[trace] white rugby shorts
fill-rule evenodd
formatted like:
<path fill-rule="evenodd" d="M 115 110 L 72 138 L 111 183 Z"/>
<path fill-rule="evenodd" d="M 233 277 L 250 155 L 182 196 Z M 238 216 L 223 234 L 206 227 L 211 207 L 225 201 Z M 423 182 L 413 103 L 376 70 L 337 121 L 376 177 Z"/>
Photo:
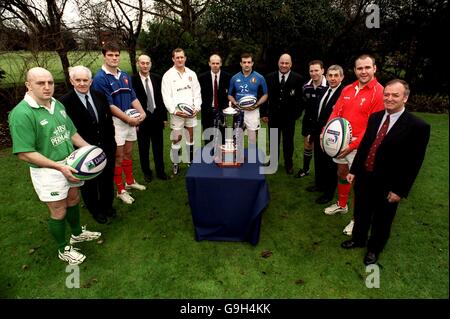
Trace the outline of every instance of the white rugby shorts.
<path fill-rule="evenodd" d="M 172 114 L 170 114 L 170 125 L 172 130 L 181 130 L 185 127 L 193 127 L 197 126 L 197 120 L 194 116 L 194 118 L 185 118 Z"/>
<path fill-rule="evenodd" d="M 126 141 L 136 141 L 137 139 L 136 127 L 130 125 L 124 122 L 117 117 L 113 116 L 113 122 L 115 129 L 115 139 L 117 146 L 122 146 L 124 145 Z"/>
<path fill-rule="evenodd" d="M 260 128 L 260 116 L 259 109 L 254 109 L 256 110 L 252 110 L 244 111 L 244 122 L 248 130 L 256 131 L 257 130 Z"/>
<path fill-rule="evenodd" d="M 47 168 L 38 168 L 30 167 L 30 174 L 33 186 L 39 198 L 43 202 L 50 202 L 62 200 L 67 198 L 68 192 L 70 188 L 75 187 L 79 187 L 83 185 L 85 181 L 81 181 L 78 183 L 73 183 L 69 182 L 63 174 L 59 171 L 55 169 Z M 60 161 L 57 163 L 64 163 L 64 161 Z"/>
<path fill-rule="evenodd" d="M 339 159 L 337 158 L 333 158 L 333 160 L 335 163 L 342 164 L 348 164 L 349 168 L 350 168 L 352 164 L 356 154 L 357 150 L 358 149 L 355 149 L 343 158 Z"/>

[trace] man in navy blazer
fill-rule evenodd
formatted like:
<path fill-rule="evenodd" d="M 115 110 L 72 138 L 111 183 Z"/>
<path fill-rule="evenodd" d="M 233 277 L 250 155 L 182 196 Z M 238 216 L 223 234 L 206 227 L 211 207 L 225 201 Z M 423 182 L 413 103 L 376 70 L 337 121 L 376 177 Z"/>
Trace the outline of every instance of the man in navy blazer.
<path fill-rule="evenodd" d="M 106 223 L 108 217 L 113 217 L 116 213 L 112 206 L 114 198 L 114 181 L 113 183 L 116 149 L 115 134 L 110 107 L 104 95 L 101 93 L 91 89 L 92 79 L 92 73 L 87 67 L 81 66 L 70 67 L 69 73 L 70 79 L 73 89 L 59 99 L 65 107 L 67 115 L 71 118 L 79 134 L 89 143 L 97 146 L 103 149 L 107 157 L 107 163 L 102 173 L 94 179 L 86 181 L 81 188 L 81 194 L 86 207 L 93 217 L 99 223 Z M 88 107 L 92 107 L 93 113 L 89 112 Z M 88 106 L 86 99 L 90 102 Z"/>
<path fill-rule="evenodd" d="M 409 95 L 409 85 L 403 80 L 395 79 L 386 84 L 383 97 L 385 110 L 375 113 L 370 116 L 365 134 L 361 142 L 347 178 L 350 183 L 354 183 L 354 192 L 355 196 L 354 213 L 355 223 L 351 240 L 344 241 L 341 246 L 346 249 L 367 246 L 367 252 L 364 259 L 366 265 L 377 263 L 378 258 L 389 238 L 393 220 L 400 200 L 407 197 L 417 176 L 423 162 L 430 136 L 430 125 L 405 110 L 405 104 Z M 370 237 L 367 235 L 371 227 Z"/>
<path fill-rule="evenodd" d="M 317 107 L 314 107 L 311 122 L 311 137 L 315 146 L 314 150 L 315 185 L 308 187 L 306 191 L 315 192 L 322 192 L 322 195 L 316 199 L 316 203 L 320 204 L 324 204 L 333 200 L 337 185 L 337 166 L 331 157 L 326 154 L 320 146 L 320 138 L 322 130 L 326 125 L 330 116 L 343 88 L 342 82 L 344 78 L 343 68 L 338 65 L 332 65 L 327 69 L 326 76 L 328 87 L 317 99 Z"/>
<path fill-rule="evenodd" d="M 144 181 L 149 182 L 153 179 L 153 174 L 150 165 L 149 155 L 150 153 L 150 143 L 152 143 L 152 147 L 155 169 L 157 178 L 164 180 L 169 179 L 165 172 L 163 149 L 163 130 L 167 123 L 167 111 L 164 105 L 161 92 L 161 76 L 150 71 L 152 66 L 150 57 L 147 55 L 140 55 L 137 60 L 138 74 L 132 76 L 132 84 L 138 99 L 146 112 L 147 117 L 139 126 L 137 133 L 141 169 L 144 175 Z M 150 92 L 147 94 L 145 86 L 147 81 Z M 152 98 L 151 102 L 148 98 Z"/>
<path fill-rule="evenodd" d="M 272 141 L 270 143 L 277 142 L 278 150 L 278 154 L 280 154 L 279 148 L 282 137 L 283 145 L 283 152 L 285 169 L 287 174 L 293 174 L 293 162 L 294 142 L 295 124 L 297 119 L 301 116 L 303 109 L 301 104 L 302 90 L 302 80 L 299 74 L 291 70 L 292 66 L 292 60 L 290 54 L 283 54 L 279 57 L 278 66 L 279 70 L 268 74 L 266 78 L 268 89 L 268 102 L 261 108 L 262 122 L 268 122 L 269 128 L 278 128 L 278 141 Z"/>
<path fill-rule="evenodd" d="M 228 91 L 231 75 L 225 71 L 221 70 L 222 60 L 218 54 L 214 54 L 210 56 L 209 61 L 210 70 L 199 75 L 199 81 L 201 88 L 202 103 L 201 108 L 201 122 L 203 131 L 209 128 L 213 128 L 215 123 L 214 123 L 216 119 L 223 121 L 223 117 L 220 111 L 228 107 Z M 214 102 L 214 80 L 217 79 L 217 102 Z M 222 143 L 224 140 L 224 132 L 223 127 L 219 127 L 222 135 Z M 217 107 L 213 104 L 217 103 Z M 211 141 L 212 137 L 208 140 Z M 207 143 L 208 139 L 204 142 Z"/>

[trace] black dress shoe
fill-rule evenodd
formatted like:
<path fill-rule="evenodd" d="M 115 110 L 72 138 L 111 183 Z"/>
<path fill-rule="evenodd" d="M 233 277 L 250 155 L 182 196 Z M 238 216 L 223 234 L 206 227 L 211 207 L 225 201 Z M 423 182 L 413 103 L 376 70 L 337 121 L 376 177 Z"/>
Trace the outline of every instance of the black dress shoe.
<path fill-rule="evenodd" d="M 117 215 L 117 211 L 113 208 L 111 208 L 106 211 L 106 216 L 109 217 L 115 217 Z"/>
<path fill-rule="evenodd" d="M 150 183 L 153 179 L 152 173 L 148 174 L 144 174 L 144 180 L 146 183 Z"/>
<path fill-rule="evenodd" d="M 376 264 L 378 259 L 378 257 L 376 253 L 371 252 L 367 252 L 365 256 L 363 261 L 365 265 Z"/>
<path fill-rule="evenodd" d="M 294 177 L 297 178 L 301 178 L 306 176 L 309 175 L 310 171 L 310 170 L 305 171 L 304 169 L 300 169 Z"/>
<path fill-rule="evenodd" d="M 286 167 L 286 169 L 285 169 L 287 174 L 290 175 L 294 174 L 293 173 L 293 167 Z"/>
<path fill-rule="evenodd" d="M 323 195 L 321 196 L 314 201 L 318 204 L 324 204 L 328 203 L 333 200 L 333 197 L 331 197 L 331 198 L 325 195 Z"/>
<path fill-rule="evenodd" d="M 167 180 L 170 178 L 164 173 L 160 174 L 158 174 L 157 177 L 158 179 L 163 180 Z"/>
<path fill-rule="evenodd" d="M 343 242 L 342 241 L 341 246 L 342 248 L 347 249 L 358 248 L 365 247 L 365 245 L 360 243 L 358 243 L 352 240 L 347 240 Z"/>
<path fill-rule="evenodd" d="M 107 223 L 108 219 L 107 218 L 104 214 L 101 213 L 93 215 L 94 221 L 95 219 L 98 223 L 103 224 Z"/>

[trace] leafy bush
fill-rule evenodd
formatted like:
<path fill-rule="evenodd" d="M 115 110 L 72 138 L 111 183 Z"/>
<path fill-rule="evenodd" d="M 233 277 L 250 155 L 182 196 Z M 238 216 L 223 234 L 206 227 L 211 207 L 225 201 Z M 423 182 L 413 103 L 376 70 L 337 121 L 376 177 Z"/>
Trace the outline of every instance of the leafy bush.
<path fill-rule="evenodd" d="M 416 95 L 412 95 L 409 99 L 407 103 L 408 110 L 412 111 L 421 112 L 425 112 L 441 114 L 449 114 L 449 99 L 448 95 L 432 95 L 418 94 Z"/>

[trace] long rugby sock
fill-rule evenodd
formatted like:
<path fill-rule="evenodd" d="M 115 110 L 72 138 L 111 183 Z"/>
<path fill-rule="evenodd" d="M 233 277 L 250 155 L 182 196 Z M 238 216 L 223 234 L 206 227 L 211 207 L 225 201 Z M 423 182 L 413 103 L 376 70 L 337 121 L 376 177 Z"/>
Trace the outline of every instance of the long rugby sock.
<path fill-rule="evenodd" d="M 192 143 L 186 142 L 186 146 L 189 152 L 189 160 L 188 158 L 189 163 L 192 163 L 193 162 L 194 148 L 194 143 Z"/>
<path fill-rule="evenodd" d="M 132 160 L 130 159 L 125 159 L 122 161 L 122 165 L 123 171 L 125 175 L 126 183 L 129 185 L 134 183 L 133 171 L 132 164 Z"/>
<path fill-rule="evenodd" d="M 120 193 L 125 189 L 124 187 L 122 175 L 122 167 L 120 166 L 116 166 L 114 172 L 114 181 L 116 185 L 117 189 L 117 192 Z"/>
<path fill-rule="evenodd" d="M 303 170 L 306 171 L 304 172 L 309 171 L 310 167 L 310 163 L 312 159 L 313 155 L 313 150 L 304 150 L 303 163 Z"/>
<path fill-rule="evenodd" d="M 341 207 L 345 207 L 347 204 L 350 191 L 351 187 L 351 183 L 350 185 L 347 180 L 341 179 L 339 179 L 338 182 L 338 205 Z"/>
<path fill-rule="evenodd" d="M 79 204 L 75 204 L 77 205 L 71 207 L 67 207 L 66 212 L 66 220 L 70 226 L 73 235 L 77 236 L 81 234 L 82 231 L 80 223 L 80 215 Z"/>
<path fill-rule="evenodd" d="M 176 164 L 180 163 L 181 150 L 181 146 L 179 141 L 178 143 L 172 143 L 171 146 L 171 159 L 174 164 Z"/>
<path fill-rule="evenodd" d="M 58 220 L 51 218 L 50 218 L 48 222 L 49 231 L 57 243 L 58 249 L 61 252 L 63 252 L 65 247 L 67 243 L 65 236 L 65 230 L 66 226 L 65 224 L 65 220 Z"/>

